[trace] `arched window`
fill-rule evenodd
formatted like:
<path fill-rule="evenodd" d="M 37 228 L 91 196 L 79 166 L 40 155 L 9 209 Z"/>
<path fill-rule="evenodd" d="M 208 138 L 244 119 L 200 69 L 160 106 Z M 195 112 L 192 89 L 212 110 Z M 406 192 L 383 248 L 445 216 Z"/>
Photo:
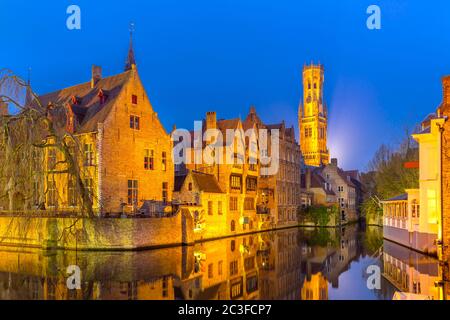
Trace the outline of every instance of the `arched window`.
<path fill-rule="evenodd" d="M 235 240 L 232 240 L 231 243 L 231 251 L 234 252 L 235 250 Z"/>
<path fill-rule="evenodd" d="M 233 219 L 231 222 L 231 231 L 234 232 L 235 230 L 235 222 Z"/>

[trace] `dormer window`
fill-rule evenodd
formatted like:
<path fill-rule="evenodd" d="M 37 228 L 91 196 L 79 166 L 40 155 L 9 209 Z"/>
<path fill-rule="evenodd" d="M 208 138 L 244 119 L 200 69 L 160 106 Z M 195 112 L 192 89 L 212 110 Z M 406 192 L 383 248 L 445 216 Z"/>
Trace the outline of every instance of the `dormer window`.
<path fill-rule="evenodd" d="M 132 95 L 132 104 L 136 105 L 138 103 L 138 99 L 137 95 Z"/>
<path fill-rule="evenodd" d="M 80 103 L 80 99 L 75 96 L 73 96 L 72 95 L 71 100 L 72 105 L 79 105 Z"/>
<path fill-rule="evenodd" d="M 103 90 L 99 90 L 98 95 L 100 104 L 104 104 L 106 100 L 107 96 L 104 92 Z"/>

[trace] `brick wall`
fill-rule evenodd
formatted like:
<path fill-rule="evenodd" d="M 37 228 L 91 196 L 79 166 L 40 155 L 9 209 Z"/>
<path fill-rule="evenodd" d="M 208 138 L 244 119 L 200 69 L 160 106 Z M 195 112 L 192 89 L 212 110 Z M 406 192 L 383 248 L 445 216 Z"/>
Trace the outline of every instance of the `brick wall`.
<path fill-rule="evenodd" d="M 116 102 L 114 107 L 103 126 L 103 132 L 101 163 L 101 200 L 105 211 L 120 212 L 122 202 L 127 204 L 128 190 L 128 180 L 138 180 L 138 208 L 143 204 L 139 200 L 162 200 L 163 182 L 167 183 L 168 201 L 172 198 L 174 175 L 174 167 L 172 159 L 172 144 L 170 136 L 164 129 L 151 105 L 143 86 L 136 71 L 134 71 L 130 81 L 126 84 Z M 144 170 L 144 150 L 154 151 L 154 170 Z M 140 130 L 134 130 L 130 128 L 130 115 L 140 116 Z M 167 162 L 165 171 L 162 164 L 162 155 L 165 151 Z M 137 95 L 137 104 L 132 104 L 132 95 Z M 125 211 L 131 211 L 132 207 L 127 205 Z"/>
<path fill-rule="evenodd" d="M 82 250 L 112 250 L 116 249 L 127 250 L 164 246 L 179 245 L 183 243 L 193 243 L 193 233 L 192 220 L 188 212 L 180 212 L 173 217 L 164 218 L 120 219 L 111 219 L 97 218 L 93 219 L 83 218 L 58 218 L 0 217 L 0 245 L 15 245 L 35 247 L 75 249 Z"/>
<path fill-rule="evenodd" d="M 442 151 L 442 193 L 443 225 L 444 256 L 444 259 L 448 260 L 450 254 L 448 245 L 450 244 L 450 122 L 446 121 L 443 126 Z M 445 116 L 450 117 L 450 101 L 449 97 L 450 91 L 450 77 L 445 77 L 443 80 L 443 102 L 440 108 L 442 115 Z"/>

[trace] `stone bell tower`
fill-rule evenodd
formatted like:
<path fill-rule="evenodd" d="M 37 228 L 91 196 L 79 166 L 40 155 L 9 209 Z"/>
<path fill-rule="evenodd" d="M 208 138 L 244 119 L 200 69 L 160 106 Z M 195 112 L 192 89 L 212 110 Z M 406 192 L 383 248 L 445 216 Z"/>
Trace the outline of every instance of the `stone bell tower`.
<path fill-rule="evenodd" d="M 298 112 L 299 129 L 300 135 L 299 139 L 302 154 L 306 165 L 315 166 L 325 165 L 329 163 L 330 159 L 329 151 L 327 145 L 327 126 L 328 118 L 327 109 L 323 99 L 324 69 L 322 65 L 317 65 L 311 64 L 303 67 L 303 103 L 300 104 Z"/>

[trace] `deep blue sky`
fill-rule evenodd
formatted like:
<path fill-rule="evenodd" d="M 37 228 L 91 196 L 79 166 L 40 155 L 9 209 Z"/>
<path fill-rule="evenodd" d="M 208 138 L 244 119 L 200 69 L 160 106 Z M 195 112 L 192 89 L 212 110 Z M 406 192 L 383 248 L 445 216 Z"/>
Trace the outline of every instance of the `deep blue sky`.
<path fill-rule="evenodd" d="M 39 94 L 90 80 L 91 64 L 102 65 L 104 76 L 122 72 L 128 44 L 128 27 L 130 20 L 136 23 L 135 44 L 139 72 L 155 108 L 168 131 L 174 123 L 179 127 L 189 128 L 209 110 L 218 110 L 218 118 L 244 117 L 252 103 L 266 122 L 285 121 L 297 127 L 297 109 L 301 96 L 301 72 L 303 64 L 312 60 L 325 64 L 325 97 L 330 110 L 329 141 L 332 156 L 338 156 L 343 167 L 364 169 L 380 143 L 398 144 L 404 134 L 405 128 L 412 127 L 435 109 L 441 100 L 441 76 L 450 73 L 450 2 L 443 0 L 427 5 L 423 1 L 335 0 L 283 1 L 207 0 L 185 1 L 162 0 L 154 1 L 87 1 L 75 0 L 44 1 L 0 0 L 0 25 L 2 45 L 0 52 L 0 68 L 5 67 L 26 78 L 28 66 L 32 66 L 32 85 Z M 66 27 L 66 8 L 71 4 L 80 5 L 82 12 L 82 30 L 70 32 Z M 372 32 L 366 28 L 366 9 L 371 4 L 378 4 L 382 11 L 382 30 Z"/>

